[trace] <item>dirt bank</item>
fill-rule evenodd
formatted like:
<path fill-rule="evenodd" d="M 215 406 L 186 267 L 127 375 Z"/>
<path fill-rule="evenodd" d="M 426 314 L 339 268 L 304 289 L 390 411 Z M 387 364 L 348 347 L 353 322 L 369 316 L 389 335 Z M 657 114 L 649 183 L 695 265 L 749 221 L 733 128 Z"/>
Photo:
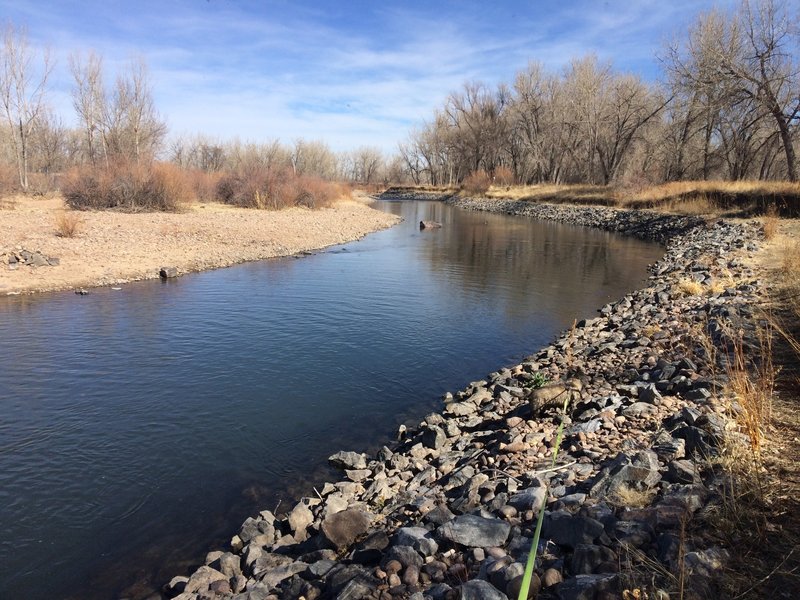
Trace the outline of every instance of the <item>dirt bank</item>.
<path fill-rule="evenodd" d="M 296 208 L 275 212 L 235 208 L 219 204 L 191 204 L 181 213 L 65 212 L 63 198 L 17 198 L 0 206 L 0 295 L 111 285 L 157 277 L 161 266 L 176 266 L 179 274 L 227 266 L 242 262 L 287 255 L 355 240 L 371 232 L 389 227 L 398 221 L 397 217 L 369 208 L 363 196 L 337 202 L 333 207 L 317 210 Z M 19 255 L 22 250 L 58 259 L 56 266 L 32 266 L 24 263 L 8 264 L 11 254 Z M 77 215 L 79 222 L 77 234 L 73 238 L 57 236 L 57 220 L 60 214 Z"/>

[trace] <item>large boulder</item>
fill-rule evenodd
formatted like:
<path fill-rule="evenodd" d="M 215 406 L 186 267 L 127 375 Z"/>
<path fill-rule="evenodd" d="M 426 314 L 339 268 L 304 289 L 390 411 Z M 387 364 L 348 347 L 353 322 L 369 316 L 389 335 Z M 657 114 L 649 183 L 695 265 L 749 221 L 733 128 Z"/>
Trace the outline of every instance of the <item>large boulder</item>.
<path fill-rule="evenodd" d="M 358 509 L 352 508 L 343 511 L 330 514 L 323 520 L 321 527 L 323 533 L 329 542 L 338 548 L 345 548 L 349 546 L 358 538 L 367 532 L 372 521 L 372 515 L 365 511 Z"/>
<path fill-rule="evenodd" d="M 502 546 L 507 540 L 511 527 L 508 523 L 496 518 L 488 518 L 477 515 L 465 514 L 454 518 L 441 526 L 437 529 L 437 534 L 440 538 L 469 547 L 491 547 Z"/>

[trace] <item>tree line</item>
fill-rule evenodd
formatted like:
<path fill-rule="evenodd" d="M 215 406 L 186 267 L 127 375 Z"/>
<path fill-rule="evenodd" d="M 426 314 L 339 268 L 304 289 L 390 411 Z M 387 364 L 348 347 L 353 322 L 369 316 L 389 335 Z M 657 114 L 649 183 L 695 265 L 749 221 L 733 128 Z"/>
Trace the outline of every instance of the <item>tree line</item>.
<path fill-rule="evenodd" d="M 105 167 L 120 163 L 141 164 L 167 160 L 184 169 L 207 174 L 236 173 L 243 177 L 262 171 L 368 184 L 404 182 L 457 185 L 476 172 L 498 183 L 658 183 L 666 181 L 722 179 L 797 179 L 796 150 L 800 89 L 798 22 L 782 0 L 743 0 L 735 12 L 712 11 L 699 15 L 689 28 L 657 55 L 662 75 L 656 83 L 646 82 L 638 75 L 615 70 L 612 64 L 591 55 L 573 59 L 562 70 L 552 71 L 533 60 L 509 82 L 493 86 L 473 81 L 450 93 L 433 115 L 410 133 L 392 157 L 369 145 L 348 152 L 334 152 L 322 141 L 297 140 L 292 143 L 219 140 L 201 134 L 169 137 L 166 122 L 155 106 L 151 80 L 144 60 L 134 59 L 110 82 L 100 54 L 73 54 L 68 61 L 76 126 L 67 127 L 47 102 L 48 84 L 55 65 L 48 52 L 32 49 L 24 29 L 6 23 L 2 30 L 0 72 L 0 107 L 5 125 L 0 134 L 0 185 L 29 191 L 32 173 L 40 186 L 76 166 Z"/>
<path fill-rule="evenodd" d="M 442 106 L 399 147 L 406 173 L 417 183 L 456 185 L 475 172 L 484 172 L 496 180 L 512 180 L 519 183 L 572 183 L 605 184 L 629 181 L 648 183 L 683 180 L 797 179 L 795 144 L 797 139 L 800 86 L 797 21 L 784 3 L 777 0 L 743 0 L 735 12 L 715 10 L 699 15 L 685 34 L 657 55 L 663 74 L 657 83 L 648 83 L 636 74 L 619 72 L 593 55 L 574 59 L 561 71 L 551 72 L 535 60 L 517 74 L 513 82 L 493 86 L 471 81 L 449 95 Z"/>

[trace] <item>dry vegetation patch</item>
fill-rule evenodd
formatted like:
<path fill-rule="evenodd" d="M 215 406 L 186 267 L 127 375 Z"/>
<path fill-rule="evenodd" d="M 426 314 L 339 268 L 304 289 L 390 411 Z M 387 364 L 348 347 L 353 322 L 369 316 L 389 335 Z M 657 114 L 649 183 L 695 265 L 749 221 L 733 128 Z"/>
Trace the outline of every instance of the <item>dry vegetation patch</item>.
<path fill-rule="evenodd" d="M 727 484 L 719 487 L 724 499 L 715 515 L 710 515 L 713 531 L 722 536 L 732 551 L 732 563 L 725 579 L 727 597 L 748 600 L 772 597 L 789 599 L 800 597 L 800 431 L 800 282 L 800 220 L 780 220 L 762 253 L 756 256 L 756 265 L 766 280 L 768 295 L 765 310 L 754 334 L 758 341 L 757 347 L 746 354 L 741 338 L 735 338 L 728 375 L 730 387 L 739 404 L 735 413 L 750 442 L 750 446 L 732 445 L 721 467 L 728 474 Z"/>
<path fill-rule="evenodd" d="M 82 221 L 76 213 L 65 211 L 60 211 L 56 213 L 55 220 L 55 225 L 56 235 L 60 237 L 71 238 L 75 237 L 79 230 Z"/>
<path fill-rule="evenodd" d="M 667 183 L 659 185 L 607 186 L 579 184 L 559 185 L 548 184 L 511 186 L 507 185 L 493 185 L 486 193 L 487 197 L 534 202 L 563 203 L 612 206 L 623 208 L 639 208 L 654 209 L 683 214 L 701 215 L 720 214 L 742 215 L 767 214 L 776 217 L 800 217 L 800 184 L 787 182 L 753 181 L 686 181 Z"/>

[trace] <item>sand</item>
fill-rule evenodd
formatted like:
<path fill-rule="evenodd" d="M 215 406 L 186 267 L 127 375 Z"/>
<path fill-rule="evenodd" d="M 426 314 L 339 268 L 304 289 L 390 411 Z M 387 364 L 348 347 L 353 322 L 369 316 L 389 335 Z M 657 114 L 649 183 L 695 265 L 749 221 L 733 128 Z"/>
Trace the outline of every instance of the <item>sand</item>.
<path fill-rule="evenodd" d="M 72 211 L 67 209 L 61 197 L 41 198 L 17 197 L 0 202 L 0 295 L 23 294 L 59 290 L 121 285 L 126 282 L 159 277 L 160 267 L 177 267 L 179 274 L 223 267 L 247 261 L 290 255 L 359 239 L 369 233 L 389 227 L 398 222 L 399 217 L 369 208 L 366 196 L 355 195 L 328 208 L 316 210 L 293 208 L 280 211 L 267 211 L 237 208 L 214 203 L 188 205 L 181 213 L 137 213 Z M 8 265 L 8 254 L 22 249 L 58 258 L 59 266 Z M 80 220 L 77 234 L 71 238 L 57 236 L 56 223 L 58 215 L 64 212 L 77 215 Z"/>

